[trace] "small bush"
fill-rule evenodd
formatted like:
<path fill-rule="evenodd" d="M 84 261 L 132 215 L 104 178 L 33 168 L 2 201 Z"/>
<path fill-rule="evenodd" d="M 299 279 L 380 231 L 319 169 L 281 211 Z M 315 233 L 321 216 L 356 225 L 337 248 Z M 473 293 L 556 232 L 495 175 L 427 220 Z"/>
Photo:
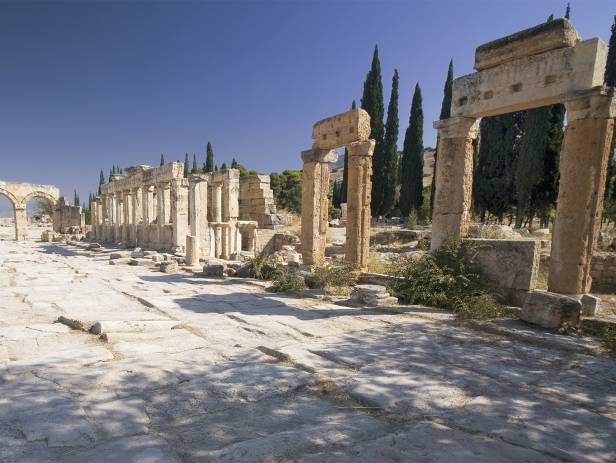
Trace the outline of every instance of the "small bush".
<path fill-rule="evenodd" d="M 609 349 L 616 352 L 616 327 L 611 326 L 607 328 L 601 333 L 600 338 Z"/>
<path fill-rule="evenodd" d="M 464 318 L 493 318 L 503 316 L 505 312 L 488 293 L 481 274 L 481 270 L 475 259 L 476 245 L 466 242 L 450 242 L 445 244 L 433 253 L 426 253 L 420 257 L 404 256 L 392 265 L 393 274 L 400 277 L 404 280 L 391 286 L 394 292 L 403 302 L 413 304 L 421 304 L 448 309 Z"/>
<path fill-rule="evenodd" d="M 306 288 L 304 279 L 297 270 L 281 265 L 277 265 L 272 278 L 273 283 L 269 288 L 270 291 L 275 292 L 284 292 L 299 291 Z"/>
<path fill-rule="evenodd" d="M 331 294 L 341 295 L 350 293 L 350 287 L 356 284 L 359 274 L 358 270 L 356 267 L 346 264 L 341 265 L 329 265 L 315 268 L 314 272 L 319 282 L 319 287 L 327 292 Z"/>
<path fill-rule="evenodd" d="M 370 251 L 368 259 L 368 271 L 372 273 L 377 273 L 382 274 L 387 273 L 388 266 L 388 262 L 377 252 Z"/>
<path fill-rule="evenodd" d="M 259 279 L 268 280 L 272 279 L 276 271 L 276 266 L 271 262 L 265 251 L 258 254 L 248 262 L 249 274 L 253 277 Z"/>

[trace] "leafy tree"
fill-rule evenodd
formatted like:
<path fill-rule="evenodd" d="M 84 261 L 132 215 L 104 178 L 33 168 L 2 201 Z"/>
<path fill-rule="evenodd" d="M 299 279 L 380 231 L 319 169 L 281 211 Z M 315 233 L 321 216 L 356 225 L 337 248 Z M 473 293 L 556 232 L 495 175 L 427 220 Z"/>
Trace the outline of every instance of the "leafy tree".
<path fill-rule="evenodd" d="M 104 174 L 102 169 L 101 168 L 99 178 L 98 195 L 102 194 L 101 193 L 101 186 L 105 183 L 105 179 Z"/>
<path fill-rule="evenodd" d="M 193 174 L 197 174 L 198 172 L 198 168 L 197 164 L 196 155 L 197 154 L 193 153 L 193 157 L 192 168 L 190 173 Z"/>
<path fill-rule="evenodd" d="M 439 119 L 440 120 L 448 119 L 450 117 L 452 97 L 453 75 L 453 60 L 450 60 L 448 71 L 444 87 L 442 104 Z M 430 190 L 430 218 L 432 214 L 434 202 L 434 198 L 436 183 L 436 164 L 438 152 L 438 138 L 437 140 L 437 144 L 434 156 L 434 162 L 435 162 Z"/>
<path fill-rule="evenodd" d="M 237 162 L 235 158 L 233 158 L 231 164 L 231 168 L 236 169 L 237 169 L 239 164 Z"/>
<path fill-rule="evenodd" d="M 394 208 L 396 201 L 396 194 L 398 163 L 398 157 L 397 142 L 399 129 L 398 110 L 398 92 L 399 78 L 398 71 L 395 69 L 392 81 L 392 87 L 387 116 L 386 128 L 383 146 L 383 194 L 381 208 L 377 215 L 385 215 L 390 213 Z"/>
<path fill-rule="evenodd" d="M 567 3 L 565 15 L 564 17 L 567 19 L 570 19 L 570 5 L 571 4 Z"/>
<path fill-rule="evenodd" d="M 281 173 L 272 173 L 270 176 L 270 185 L 274 195 L 275 202 L 278 208 L 288 210 L 297 213 L 301 213 L 302 177 L 301 170 L 286 170 Z"/>
<path fill-rule="evenodd" d="M 375 140 L 376 144 L 373 159 L 372 191 L 371 206 L 372 214 L 376 215 L 381 209 L 383 199 L 384 161 L 383 149 L 384 133 L 383 118 L 384 114 L 383 91 L 380 64 L 378 53 L 378 46 L 375 46 L 371 68 L 367 75 L 363 89 L 363 95 L 361 99 L 361 107 L 369 113 L 371 120 L 371 131 L 370 138 Z"/>
<path fill-rule="evenodd" d="M 73 203 L 74 206 L 79 206 L 80 204 L 79 196 L 76 190 L 74 190 L 74 194 Z"/>
<path fill-rule="evenodd" d="M 211 143 L 208 141 L 206 149 L 206 161 L 204 167 L 204 173 L 212 172 L 214 169 L 214 155 Z"/>
<path fill-rule="evenodd" d="M 518 140 L 521 134 L 523 119 L 523 112 L 517 112 L 491 117 L 486 117 L 481 120 L 480 129 L 480 140 L 477 164 L 474 177 L 473 197 L 475 208 L 481 215 L 484 222 L 486 212 L 495 215 L 501 223 L 505 212 L 512 209 L 515 204 L 515 176 L 518 152 Z"/>
<path fill-rule="evenodd" d="M 189 167 L 189 158 L 188 153 L 185 153 L 184 168 L 183 174 L 184 178 L 187 178 L 190 172 Z"/>
<path fill-rule="evenodd" d="M 408 130 L 406 130 L 403 148 L 401 176 L 401 186 L 399 206 L 402 216 L 408 216 L 413 209 L 420 218 L 421 218 L 423 198 L 422 192 L 423 188 L 423 114 L 421 90 L 419 84 L 416 85 L 412 101 Z"/>
<path fill-rule="evenodd" d="M 614 16 L 614 22 L 611 28 L 611 33 L 609 41 L 609 46 L 605 72 L 604 75 L 604 84 L 609 87 L 616 87 L 616 16 Z M 616 153 L 616 130 L 612 137 L 606 181 L 605 196 L 606 199 L 611 198 L 616 200 L 615 175 L 616 177 L 616 161 L 615 157 Z"/>
<path fill-rule="evenodd" d="M 164 156 L 161 152 L 160 161 L 160 166 L 163 166 L 165 163 Z"/>
<path fill-rule="evenodd" d="M 227 166 L 226 163 L 223 162 L 223 163 L 220 168 L 220 170 L 225 171 L 223 170 L 227 170 Z"/>

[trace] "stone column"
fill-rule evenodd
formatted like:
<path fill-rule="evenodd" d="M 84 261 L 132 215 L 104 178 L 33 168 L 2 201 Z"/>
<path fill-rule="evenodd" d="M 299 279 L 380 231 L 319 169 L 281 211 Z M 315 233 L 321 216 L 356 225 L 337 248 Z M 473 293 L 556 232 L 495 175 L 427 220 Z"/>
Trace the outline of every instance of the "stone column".
<path fill-rule="evenodd" d="M 142 194 L 141 187 L 131 190 L 132 207 L 131 205 L 132 212 L 131 223 L 131 235 L 130 239 L 136 246 L 139 240 L 141 223 L 143 219 L 142 198 Z"/>
<path fill-rule="evenodd" d="M 178 180 L 173 180 L 171 187 L 171 201 L 173 205 L 172 209 L 173 213 L 172 221 L 173 229 L 173 245 L 176 251 L 183 252 L 186 247 L 186 236 L 189 229 L 188 224 L 188 182 L 185 178 Z"/>
<path fill-rule="evenodd" d="M 349 264 L 356 265 L 363 270 L 367 269 L 368 264 L 370 237 L 372 157 L 375 145 L 375 140 L 368 140 L 348 144 L 348 178 L 346 234 L 346 244 L 345 259 Z"/>
<path fill-rule="evenodd" d="M 120 193 L 115 192 L 117 193 L 113 193 L 113 208 L 114 208 L 113 212 L 114 216 L 113 225 L 113 241 L 117 242 L 121 241 L 121 235 L 120 226 L 122 222 L 122 205 Z"/>
<path fill-rule="evenodd" d="M 212 184 L 211 214 L 213 222 L 222 222 L 222 184 Z"/>
<path fill-rule="evenodd" d="M 197 237 L 192 235 L 186 235 L 186 266 L 199 266 L 200 251 L 199 246 L 199 241 Z"/>
<path fill-rule="evenodd" d="M 123 191 L 123 214 L 122 235 L 122 239 L 124 242 L 128 242 L 132 241 L 131 231 L 132 225 L 132 199 L 130 191 Z"/>
<path fill-rule="evenodd" d="M 164 236 L 164 225 L 168 223 L 168 217 L 167 212 L 169 209 L 169 195 L 167 194 L 169 190 L 167 182 L 157 185 L 156 195 L 157 205 L 157 221 L 158 237 L 155 244 L 163 244 Z"/>
<path fill-rule="evenodd" d="M 222 228 L 220 224 L 220 222 L 219 222 L 215 224 L 214 229 L 214 257 L 219 258 L 221 257 L 222 253 Z"/>
<path fill-rule="evenodd" d="M 474 139 L 478 136 L 478 119 L 466 117 L 454 117 L 435 122 L 434 127 L 438 129 L 439 140 L 436 167 L 436 183 L 432 221 L 432 230 L 431 249 L 436 249 L 447 240 L 464 238 L 469 225 L 472 196 Z"/>
<path fill-rule="evenodd" d="M 203 179 L 196 179 L 191 181 L 189 190 L 190 218 L 190 235 L 196 238 L 197 244 L 192 248 L 198 253 L 197 260 L 201 255 L 205 256 L 209 255 L 209 234 L 207 210 L 208 198 L 208 182 Z"/>
<path fill-rule="evenodd" d="M 28 235 L 27 226 L 28 224 L 26 207 L 14 205 L 14 215 L 15 235 L 15 239 L 19 241 L 28 240 Z"/>
<path fill-rule="evenodd" d="M 139 245 L 145 245 L 148 241 L 149 227 L 155 217 L 154 211 L 153 190 L 152 186 L 147 185 L 142 187 L 142 210 L 143 216 L 142 220 L 141 233 L 138 239 Z"/>
<path fill-rule="evenodd" d="M 560 159 L 560 180 L 556 216 L 553 231 L 548 286 L 549 291 L 564 294 L 584 294 L 591 289 L 590 264 L 601 224 L 606 174 L 616 112 L 616 99 L 611 92 L 607 94 L 603 91 L 594 91 L 582 97 L 566 102 L 568 124 L 565 133 Z"/>
<path fill-rule="evenodd" d="M 303 161 L 302 186 L 302 210 L 301 233 L 303 263 L 309 265 L 319 265 L 323 263 L 328 225 L 328 219 L 330 164 L 337 160 L 338 154 L 335 150 L 313 148 L 302 152 L 301 156 Z"/>

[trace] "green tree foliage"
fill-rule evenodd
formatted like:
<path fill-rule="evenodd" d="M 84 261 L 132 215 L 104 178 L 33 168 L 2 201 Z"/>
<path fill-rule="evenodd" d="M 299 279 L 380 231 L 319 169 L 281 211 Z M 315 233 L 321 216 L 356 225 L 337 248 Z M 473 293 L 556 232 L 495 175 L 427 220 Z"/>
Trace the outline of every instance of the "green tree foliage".
<path fill-rule="evenodd" d="M 104 183 L 105 185 L 105 179 L 104 174 L 102 169 L 101 168 L 99 178 L 98 194 L 99 196 L 102 192 L 101 191 L 101 187 Z"/>
<path fill-rule="evenodd" d="M 206 173 L 214 171 L 214 155 L 212 146 L 210 142 L 208 141 L 206 149 L 206 159 L 204 167 L 204 173 Z"/>
<path fill-rule="evenodd" d="M 495 215 L 501 223 L 505 213 L 512 210 L 515 204 L 516 192 L 515 176 L 518 152 L 518 140 L 521 134 L 523 119 L 523 112 L 519 112 L 490 117 L 486 117 L 481 120 L 480 131 L 480 142 L 474 180 L 473 198 L 476 209 L 484 220 L 486 212 Z"/>
<path fill-rule="evenodd" d="M 192 167 L 190 173 L 193 174 L 197 174 L 198 172 L 198 168 L 196 156 L 196 153 L 193 153 L 193 158 Z"/>
<path fill-rule="evenodd" d="M 165 155 L 161 153 L 160 160 L 160 166 L 163 166 L 165 163 L 164 156 Z"/>
<path fill-rule="evenodd" d="M 406 130 L 403 148 L 401 175 L 401 185 L 399 207 L 401 214 L 406 217 L 413 209 L 420 218 L 422 213 L 423 194 L 422 196 L 423 184 L 423 114 L 421 90 L 419 84 L 416 84 L 412 102 L 408 128 Z"/>
<path fill-rule="evenodd" d="M 236 169 L 237 169 L 239 164 L 238 163 L 235 158 L 233 158 L 231 164 L 231 168 Z"/>
<path fill-rule="evenodd" d="M 73 203 L 74 206 L 79 206 L 80 204 L 79 196 L 76 190 L 74 190 L 74 194 Z"/>
<path fill-rule="evenodd" d="M 371 67 L 364 82 L 363 93 L 361 100 L 361 107 L 369 113 L 371 120 L 371 131 L 370 138 L 376 141 L 375 150 L 373 156 L 373 165 L 372 188 L 371 208 L 373 216 L 381 210 L 383 195 L 383 181 L 384 177 L 383 170 L 384 169 L 383 154 L 384 129 L 383 120 L 384 113 L 383 92 L 380 64 L 378 53 L 378 46 L 375 46 Z"/>
<path fill-rule="evenodd" d="M 223 163 L 220 168 L 220 170 L 225 171 L 223 170 L 227 170 L 227 166 L 226 163 L 223 162 Z"/>
<path fill-rule="evenodd" d="M 272 173 L 270 176 L 270 185 L 274 195 L 275 202 L 278 208 L 288 210 L 297 213 L 301 213 L 302 175 L 300 170 L 286 170 L 281 173 Z"/>
<path fill-rule="evenodd" d="M 443 97 L 439 119 L 442 120 L 450 118 L 452 97 L 453 75 L 453 60 L 450 60 L 446 79 L 443 92 Z M 429 207 L 430 218 L 432 214 L 434 202 L 434 198 L 436 183 L 436 163 L 438 152 L 438 138 L 437 140 L 437 144 L 434 156 L 434 160 L 435 164 L 430 189 L 430 209 Z"/>
<path fill-rule="evenodd" d="M 611 28 L 611 33 L 609 41 L 609 46 L 605 72 L 604 75 L 604 84 L 609 87 L 616 87 L 616 16 L 614 16 L 614 22 Z M 615 186 L 616 168 L 616 130 L 613 134 L 609 157 L 608 170 L 606 180 L 605 196 L 606 200 L 610 198 L 616 202 L 616 190 Z"/>
<path fill-rule="evenodd" d="M 189 165 L 189 158 L 188 153 L 185 153 L 184 166 L 183 174 L 184 178 L 187 178 L 190 172 Z"/>
<path fill-rule="evenodd" d="M 381 208 L 376 215 L 386 215 L 391 213 L 395 206 L 396 202 L 396 188 L 398 181 L 398 157 L 397 142 L 399 129 L 398 108 L 398 92 L 399 78 L 398 71 L 395 69 L 392 81 L 392 89 L 388 109 L 386 126 L 383 147 L 383 192 Z"/>
<path fill-rule="evenodd" d="M 566 10 L 564 17 L 564 18 L 569 19 L 570 19 L 570 5 L 571 4 L 567 3 Z"/>

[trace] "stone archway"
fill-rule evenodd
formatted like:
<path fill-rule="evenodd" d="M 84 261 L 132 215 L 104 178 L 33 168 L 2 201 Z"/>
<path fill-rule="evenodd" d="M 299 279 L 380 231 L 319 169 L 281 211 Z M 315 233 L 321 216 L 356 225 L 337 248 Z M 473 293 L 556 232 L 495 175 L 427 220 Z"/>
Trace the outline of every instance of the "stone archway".
<path fill-rule="evenodd" d="M 35 197 L 40 197 L 49 201 L 55 209 L 60 197 L 59 190 L 56 186 L 35 184 L 20 182 L 8 182 L 0 181 L 0 194 L 8 198 L 13 206 L 14 215 L 15 237 L 16 240 L 27 240 L 27 220 L 26 207 L 29 200 Z"/>
<path fill-rule="evenodd" d="M 479 118 L 559 103 L 565 104 L 568 122 L 561 151 L 560 168 L 561 175 L 553 237 L 548 285 L 549 291 L 564 294 L 582 294 L 588 292 L 590 284 L 590 262 L 598 234 L 603 206 L 603 194 L 609 151 L 616 114 L 616 99 L 613 88 L 603 88 L 603 76 L 607 55 L 607 45 L 598 38 L 583 40 L 568 20 L 560 18 L 477 47 L 475 57 L 476 72 L 454 80 L 450 118 L 433 123 L 439 138 L 436 168 L 436 186 L 433 215 L 432 248 L 437 248 L 447 240 L 465 237 L 470 219 L 473 171 L 473 141 L 477 136 Z"/>

